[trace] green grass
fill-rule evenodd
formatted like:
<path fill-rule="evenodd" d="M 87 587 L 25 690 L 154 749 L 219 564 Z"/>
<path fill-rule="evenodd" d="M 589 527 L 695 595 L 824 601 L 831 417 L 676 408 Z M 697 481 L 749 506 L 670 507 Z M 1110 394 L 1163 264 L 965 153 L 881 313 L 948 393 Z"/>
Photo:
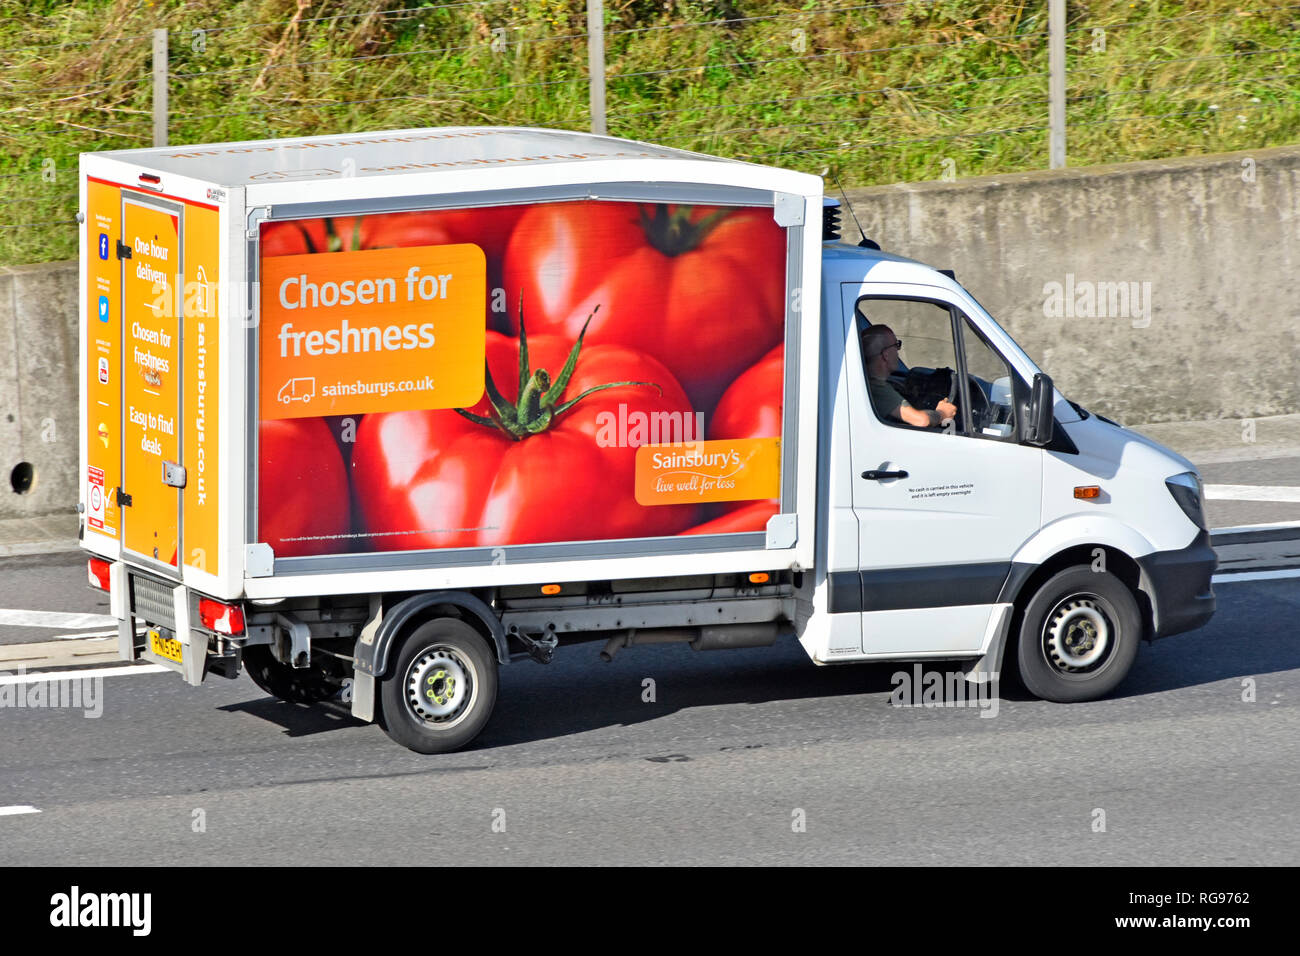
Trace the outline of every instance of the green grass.
<path fill-rule="evenodd" d="M 0 0 L 0 263 L 36 262 L 75 256 L 76 157 L 79 152 L 151 145 L 150 29 L 170 29 L 170 142 L 180 144 L 419 126 L 502 123 L 589 129 L 585 3 L 572 0 L 505 0 L 443 4 L 387 0 L 134 3 L 125 0 L 28 3 Z M 1047 0 L 809 0 L 799 3 L 746 0 L 606 0 L 609 127 L 612 134 L 813 171 L 834 170 L 846 186 L 1036 169 L 1047 166 Z M 1300 0 L 1073 0 L 1068 4 L 1068 162 L 1074 166 L 1296 143 L 1300 133 Z M 506 47 L 493 49 L 502 26 Z"/>

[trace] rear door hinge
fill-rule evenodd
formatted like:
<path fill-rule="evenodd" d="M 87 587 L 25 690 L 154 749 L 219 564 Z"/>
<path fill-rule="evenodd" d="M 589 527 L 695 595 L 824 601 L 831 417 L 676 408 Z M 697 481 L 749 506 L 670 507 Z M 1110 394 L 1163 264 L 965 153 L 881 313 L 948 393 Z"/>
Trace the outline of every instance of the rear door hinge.
<path fill-rule="evenodd" d="M 133 503 L 131 495 L 127 494 L 119 487 L 115 489 L 115 504 L 119 507 L 130 507 Z"/>
<path fill-rule="evenodd" d="M 120 239 L 116 240 L 116 255 L 119 260 L 129 259 L 133 257 L 131 247 Z"/>

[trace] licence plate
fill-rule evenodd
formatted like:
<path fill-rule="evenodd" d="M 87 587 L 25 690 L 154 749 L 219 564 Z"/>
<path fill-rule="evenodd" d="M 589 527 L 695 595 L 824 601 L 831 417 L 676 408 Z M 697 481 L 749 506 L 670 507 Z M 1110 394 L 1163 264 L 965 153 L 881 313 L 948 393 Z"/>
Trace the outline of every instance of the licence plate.
<path fill-rule="evenodd" d="M 182 646 L 180 642 L 173 638 L 164 637 L 157 629 L 149 629 L 148 634 L 151 652 L 159 656 L 177 663 L 182 663 Z"/>

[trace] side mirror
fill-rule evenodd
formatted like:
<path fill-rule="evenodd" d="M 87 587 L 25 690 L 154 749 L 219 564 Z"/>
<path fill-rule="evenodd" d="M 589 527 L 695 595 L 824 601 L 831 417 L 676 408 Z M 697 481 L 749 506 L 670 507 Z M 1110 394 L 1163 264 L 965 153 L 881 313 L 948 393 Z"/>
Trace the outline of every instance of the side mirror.
<path fill-rule="evenodd" d="M 1029 407 L 1025 441 L 1029 444 L 1041 447 L 1049 444 L 1052 439 L 1054 427 L 1054 385 L 1049 375 L 1039 372 L 1034 376 Z"/>

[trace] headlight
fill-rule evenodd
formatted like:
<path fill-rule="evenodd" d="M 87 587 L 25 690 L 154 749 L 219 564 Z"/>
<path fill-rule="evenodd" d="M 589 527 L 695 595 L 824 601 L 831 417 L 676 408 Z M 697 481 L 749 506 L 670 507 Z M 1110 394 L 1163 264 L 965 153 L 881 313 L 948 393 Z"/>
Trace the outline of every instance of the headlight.
<path fill-rule="evenodd" d="M 1203 507 L 1203 489 L 1199 475 L 1194 472 L 1184 472 L 1168 478 L 1165 483 L 1172 496 L 1190 520 L 1200 529 L 1207 530 Z"/>

